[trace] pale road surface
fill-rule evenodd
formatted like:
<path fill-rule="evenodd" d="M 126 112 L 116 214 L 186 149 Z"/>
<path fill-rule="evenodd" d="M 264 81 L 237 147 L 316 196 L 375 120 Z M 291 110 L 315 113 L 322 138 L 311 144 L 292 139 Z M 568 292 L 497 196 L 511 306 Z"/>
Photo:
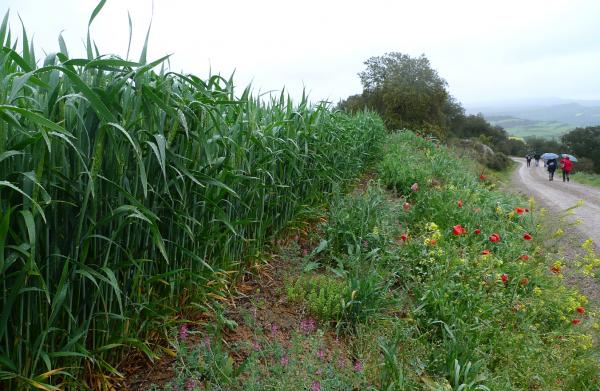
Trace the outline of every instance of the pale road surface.
<path fill-rule="evenodd" d="M 527 167 L 525 158 L 511 158 L 520 164 L 518 171 L 514 178 L 528 195 L 532 196 L 556 212 L 566 212 L 567 209 L 576 205 L 579 200 L 583 200 L 583 205 L 573 209 L 573 217 L 582 221 L 576 227 L 584 238 L 593 238 L 595 245 L 600 247 L 600 189 L 571 182 L 562 182 L 562 173 L 560 169 L 557 170 L 553 181 L 549 181 L 547 171 L 543 166 L 543 161 L 540 161 L 540 166 L 535 168 L 535 160 L 531 161 L 531 167 Z"/>

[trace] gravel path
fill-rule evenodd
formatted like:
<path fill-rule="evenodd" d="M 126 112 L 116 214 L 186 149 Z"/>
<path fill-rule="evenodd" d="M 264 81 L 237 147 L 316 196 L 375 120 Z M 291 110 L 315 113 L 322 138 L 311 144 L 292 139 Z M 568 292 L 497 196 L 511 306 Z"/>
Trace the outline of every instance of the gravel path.
<path fill-rule="evenodd" d="M 520 182 L 522 188 L 529 196 L 533 195 L 536 200 L 540 200 L 549 208 L 553 211 L 559 213 L 564 212 L 569 208 L 577 204 L 578 201 L 583 200 L 583 205 L 573 209 L 573 218 L 582 220 L 577 229 L 587 238 L 592 238 L 596 245 L 600 245 L 600 189 L 595 188 L 571 182 L 562 182 L 562 176 L 560 170 L 557 170 L 553 181 L 549 181 L 548 174 L 541 161 L 539 167 L 535 167 L 532 160 L 532 167 L 527 168 L 525 159 L 519 158 L 512 159 L 521 164 L 515 177 L 516 181 Z"/>
<path fill-rule="evenodd" d="M 540 160 L 540 167 L 536 167 L 533 160 L 531 166 L 527 168 L 525 158 L 511 158 L 521 165 L 515 172 L 512 179 L 513 190 L 535 197 L 536 203 L 549 210 L 551 216 L 558 219 L 564 216 L 568 209 L 574 206 L 582 200 L 584 204 L 572 209 L 572 215 L 566 218 L 572 222 L 578 219 L 582 221 L 579 225 L 561 224 L 566 233 L 562 242 L 562 251 L 569 270 L 565 275 L 565 282 L 576 287 L 589 298 L 590 303 L 600 308 L 600 280 L 590 277 L 583 277 L 570 263 L 583 253 L 580 246 L 583 241 L 589 238 L 593 239 L 596 249 L 600 248 L 600 189 L 571 182 L 562 183 L 562 172 L 558 169 L 553 181 L 549 181 L 548 173 Z"/>

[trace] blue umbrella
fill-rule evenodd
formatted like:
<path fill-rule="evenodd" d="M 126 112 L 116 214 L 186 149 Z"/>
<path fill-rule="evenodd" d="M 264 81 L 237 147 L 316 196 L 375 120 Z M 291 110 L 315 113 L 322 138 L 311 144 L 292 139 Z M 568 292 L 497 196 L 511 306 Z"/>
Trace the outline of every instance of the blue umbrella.
<path fill-rule="evenodd" d="M 577 162 L 577 158 L 572 155 L 568 154 L 562 154 L 561 157 L 569 157 L 569 161 L 570 160 L 573 162 Z"/>
<path fill-rule="evenodd" d="M 545 153 L 541 155 L 541 159 L 545 160 L 549 160 L 558 158 L 560 156 L 554 153 Z"/>

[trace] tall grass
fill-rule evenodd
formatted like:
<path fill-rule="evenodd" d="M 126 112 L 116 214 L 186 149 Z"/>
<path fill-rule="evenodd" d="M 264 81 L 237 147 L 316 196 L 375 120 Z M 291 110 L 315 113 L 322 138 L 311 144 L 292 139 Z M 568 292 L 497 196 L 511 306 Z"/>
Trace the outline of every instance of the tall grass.
<path fill-rule="evenodd" d="M 353 117 L 330 111 L 324 103 L 312 107 L 304 96 L 296 106 L 285 94 L 265 101 L 245 90 L 237 97 L 231 79 L 211 75 L 207 80 L 165 70 L 165 58 L 147 63 L 145 45 L 139 62 L 101 54 L 87 35 L 87 58 L 70 58 L 64 40 L 59 39 L 61 51 L 38 60 L 24 29 L 19 49 L 9 30 L 7 13 L 0 28 L 0 285 L 0 379 L 8 389 L 37 388 L 48 389 L 73 383 L 84 367 L 117 374 L 115 364 L 127 349 L 136 348 L 153 357 L 151 341 L 145 338 L 191 291 L 203 306 L 221 294 L 223 276 L 243 267 L 245 258 L 256 255 L 267 238 L 281 229 L 301 206 L 320 200 L 334 185 L 355 175 L 376 148 L 384 130 L 380 119 L 367 113 Z M 101 8 L 102 1 L 90 18 L 90 24 Z"/>

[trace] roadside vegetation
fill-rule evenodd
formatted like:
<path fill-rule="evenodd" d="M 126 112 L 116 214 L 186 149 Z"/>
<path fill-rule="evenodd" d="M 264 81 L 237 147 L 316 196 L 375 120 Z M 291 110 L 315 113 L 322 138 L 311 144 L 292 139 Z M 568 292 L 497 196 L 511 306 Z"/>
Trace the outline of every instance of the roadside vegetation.
<path fill-rule="evenodd" d="M 374 175 L 368 175 L 353 192 L 336 194 L 325 209 L 312 220 L 317 222 L 293 229 L 276 242 L 265 263 L 275 262 L 277 270 L 256 281 L 280 281 L 269 295 L 256 294 L 255 299 L 242 298 L 223 313 L 228 322 L 198 322 L 185 325 L 185 335 L 174 338 L 179 353 L 173 368 L 173 380 L 153 385 L 154 389 L 168 390 L 269 389 L 353 390 L 594 390 L 600 380 L 599 351 L 592 338 L 599 331 L 598 314 L 580 293 L 562 284 L 562 265 L 542 248 L 541 217 L 533 200 L 526 200 L 495 190 L 488 177 L 444 147 L 407 131 L 391 136 Z M 228 361 L 226 376 L 214 370 Z"/>
<path fill-rule="evenodd" d="M 600 175 L 598 174 L 593 174 L 585 172 L 577 172 L 576 174 L 571 176 L 571 180 L 572 179 L 576 182 L 580 183 L 597 187 L 600 187 Z"/>
<path fill-rule="evenodd" d="M 11 33 L 6 14 L 0 27 L 0 383 L 1 390 L 119 389 L 204 390 L 240 389 L 517 390 L 591 390 L 598 382 L 598 352 L 591 335 L 598 330 L 597 313 L 579 293 L 561 284 L 561 265 L 541 250 L 536 203 L 495 191 L 494 177 L 511 163 L 504 154 L 522 145 L 478 116 L 466 116 L 426 58 L 413 59 L 398 53 L 370 59 L 361 77 L 366 91 L 335 108 L 284 95 L 255 97 L 249 88 L 237 92 L 233 80 L 215 74 L 204 78 L 167 70 L 168 57 L 147 60 L 147 38 L 139 59 L 101 54 L 88 33 L 85 58 L 72 58 L 61 36 L 59 52 L 39 58 L 24 28 L 19 43 Z M 441 142 L 462 138 L 476 139 L 473 160 Z M 413 90 L 420 76 L 435 82 L 431 91 Z M 422 129 L 427 138 L 409 131 L 388 131 L 400 127 Z M 597 273 L 596 256 L 588 251 L 590 271 Z M 106 3 L 101 0 L 89 20 L 90 25 Z M 379 101 L 383 96 L 397 96 L 394 102 Z"/>
<path fill-rule="evenodd" d="M 248 89 L 235 94 L 233 81 L 214 74 L 206 80 L 165 70 L 166 57 L 152 62 L 146 60 L 146 45 L 138 61 L 100 55 L 88 35 L 87 58 L 70 58 L 62 38 L 60 52 L 38 59 L 24 31 L 20 55 L 7 25 L 8 13 L 0 27 L 0 118 L 0 378 L 3 390 L 67 387 L 97 387 L 121 375 L 121 359 L 132 352 L 140 352 L 153 361 L 169 328 L 176 323 L 183 308 L 212 311 L 212 302 L 226 296 L 229 285 L 261 250 L 266 240 L 283 229 L 298 212 L 315 203 L 362 170 L 383 139 L 386 130 L 378 116 L 368 113 L 347 114 L 330 110 L 324 105 L 310 105 L 305 98 L 295 103 L 282 94 L 269 99 L 253 97 Z M 102 1 L 90 19 L 90 24 L 103 5 Z"/>

